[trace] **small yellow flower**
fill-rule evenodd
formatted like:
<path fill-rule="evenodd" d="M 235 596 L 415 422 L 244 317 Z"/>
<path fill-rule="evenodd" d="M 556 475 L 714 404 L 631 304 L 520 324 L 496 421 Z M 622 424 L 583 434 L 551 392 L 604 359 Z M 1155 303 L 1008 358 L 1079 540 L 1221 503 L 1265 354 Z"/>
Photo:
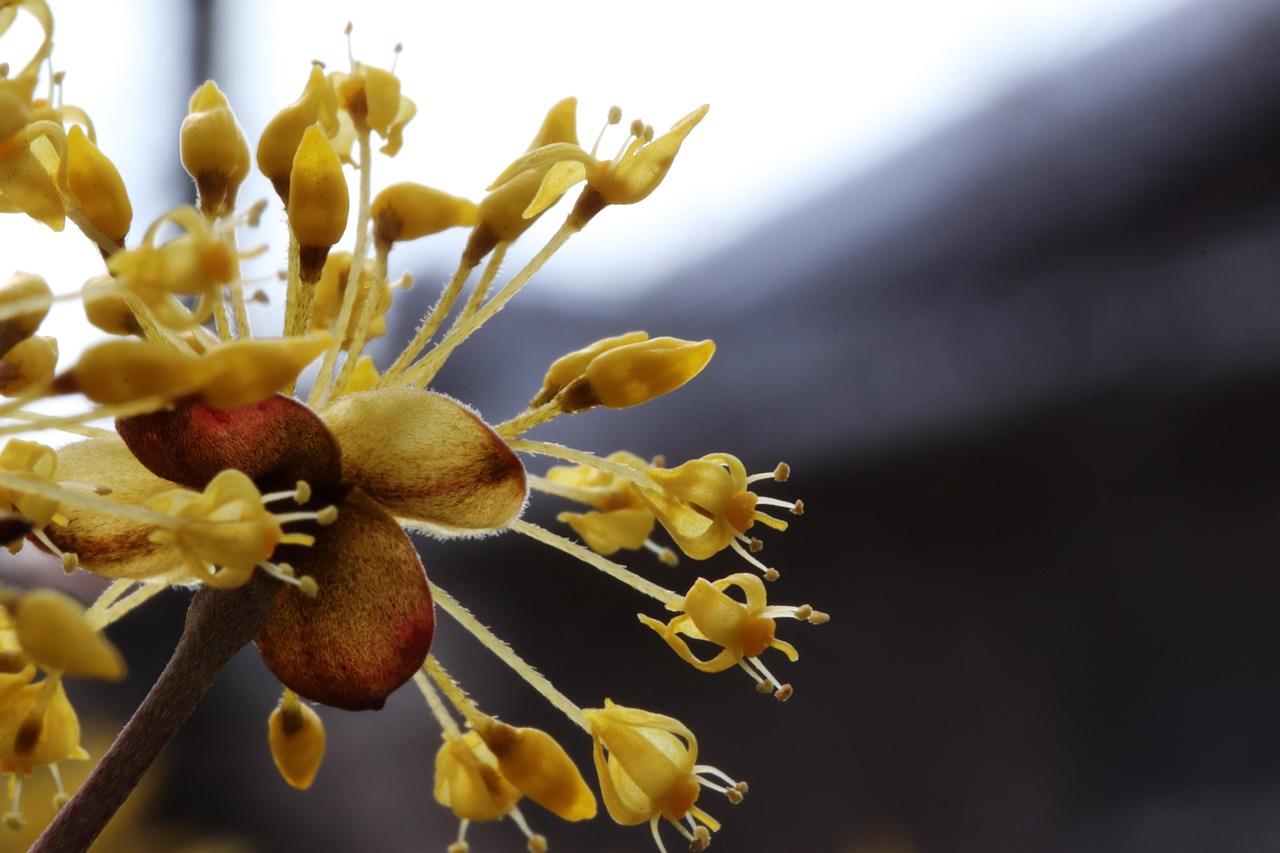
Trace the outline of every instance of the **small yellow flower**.
<path fill-rule="evenodd" d="M 70 201 L 89 223 L 103 233 L 107 239 L 122 246 L 132 222 L 132 208 L 124 182 L 115 166 L 86 135 L 79 125 L 73 125 L 67 133 L 66 152 L 59 169 L 58 182 Z"/>
<path fill-rule="evenodd" d="M 594 817 L 597 811 L 596 801 L 577 768 L 565 751 L 551 736 L 540 730 L 527 727 L 514 727 L 482 714 L 476 721 L 476 733 L 493 756 L 504 778 L 523 794 L 566 821 L 576 822 Z"/>
<path fill-rule="evenodd" d="M 416 114 L 416 106 L 410 99 L 401 95 L 399 78 L 390 71 L 359 62 L 354 62 L 352 73 L 334 72 L 329 75 L 340 108 L 349 115 L 358 132 L 370 130 L 378 133 L 387 143 L 379 150 L 388 156 L 394 156 L 403 144 L 403 128 Z"/>
<path fill-rule="evenodd" d="M 747 489 L 750 484 L 763 479 L 785 480 L 789 470 L 781 464 L 772 472 L 748 476 L 741 461 L 729 454 L 713 453 L 671 469 L 655 467 L 644 472 L 659 489 L 643 489 L 638 493 L 683 552 L 695 560 L 705 560 L 729 546 L 763 572 L 766 580 L 775 580 L 779 574 L 774 569 L 765 567 L 746 550 L 760 550 L 760 542 L 745 533 L 757 522 L 778 530 L 786 530 L 788 523 L 758 510 L 757 506 L 762 504 L 787 508 L 795 515 L 803 512 L 803 504 L 759 496 Z"/>
<path fill-rule="evenodd" d="M 53 765 L 60 761 L 85 759 L 89 755 L 79 746 L 80 728 L 77 716 L 67 697 L 59 678 L 50 677 L 43 681 L 0 690 L 0 772 L 29 775 L 38 767 Z"/>
<path fill-rule="evenodd" d="M 778 699 L 785 701 L 792 693 L 791 686 L 782 684 L 759 662 L 759 656 L 768 648 L 778 649 L 792 661 L 798 660 L 798 654 L 792 645 L 775 638 L 775 618 L 803 618 L 815 624 L 827 622 L 827 616 L 808 607 L 767 606 L 765 585 L 757 575 L 738 573 L 714 582 L 699 578 L 684 598 L 679 614 L 666 624 L 641 614 L 640 621 L 657 632 L 682 659 L 704 672 L 719 672 L 738 665 L 750 674 L 762 692 L 774 692 Z M 704 661 L 696 657 L 680 635 L 710 642 L 721 647 L 721 652 Z M 731 586 L 739 588 L 746 599 L 740 603 L 725 592 Z"/>
<path fill-rule="evenodd" d="M 635 708 L 620 706 L 606 699 L 604 708 L 583 711 L 589 722 L 594 745 L 594 759 L 606 808 L 615 821 L 625 826 L 649 822 L 660 847 L 656 826 L 661 818 L 667 820 L 691 843 L 691 850 L 703 850 L 709 842 L 709 832 L 719 829 L 720 823 L 695 805 L 703 786 L 725 793 L 731 802 L 740 802 L 746 786 L 729 778 L 714 768 L 697 764 L 698 746 L 693 733 L 676 719 Z"/>
<path fill-rule="evenodd" d="M 312 283 L 318 279 L 330 247 L 341 239 L 347 225 L 349 206 L 348 186 L 338 156 L 320 127 L 314 124 L 304 132 L 293 161 L 290 177 L 287 210 L 290 227 L 301 249 L 302 257 L 301 278 Z"/>
<path fill-rule="evenodd" d="M 651 128 L 637 122 L 633 123 L 631 133 L 618 156 L 612 160 L 600 160 L 577 145 L 566 142 L 552 143 L 530 152 L 515 161 L 490 186 L 491 191 L 529 169 L 547 169 L 537 195 L 523 213 L 526 217 L 536 215 L 551 205 L 572 186 L 585 180 L 588 188 L 579 199 L 569 220 L 574 227 L 580 228 L 607 205 L 637 203 L 652 193 L 666 176 L 684 140 L 707 113 L 709 106 L 703 105 L 681 119 L 666 133 L 654 139 Z"/>
<path fill-rule="evenodd" d="M 401 182 L 389 186 L 378 193 L 371 204 L 371 215 L 374 225 L 374 241 L 380 251 L 388 251 L 393 243 L 413 240 L 455 227 L 475 225 L 477 206 L 470 201 L 415 182 Z"/>

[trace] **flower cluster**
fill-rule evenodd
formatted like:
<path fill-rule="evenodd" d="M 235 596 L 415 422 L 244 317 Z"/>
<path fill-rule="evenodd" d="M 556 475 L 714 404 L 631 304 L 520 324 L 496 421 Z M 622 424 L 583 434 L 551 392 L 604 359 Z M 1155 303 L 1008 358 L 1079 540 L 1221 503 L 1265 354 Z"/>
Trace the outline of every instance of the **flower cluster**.
<path fill-rule="evenodd" d="M 0 534 L 11 552 L 29 546 L 112 581 L 88 611 L 56 592 L 0 590 L 0 772 L 11 776 L 9 824 L 20 823 L 21 780 L 38 769 L 85 756 L 62 676 L 120 679 L 125 665 L 100 631 L 166 587 L 234 588 L 272 583 L 270 613 L 254 641 L 283 692 L 268 720 L 267 744 L 286 783 L 305 790 L 319 771 L 326 741 L 319 705 L 351 710 L 380 708 L 390 693 L 412 680 L 444 734 L 436 765 L 435 798 L 462 821 L 454 851 L 465 851 L 468 823 L 511 817 L 536 851 L 547 848 L 517 805 L 525 798 L 568 822 L 596 816 L 596 796 L 562 746 L 548 733 L 486 715 L 431 653 L 437 606 L 528 681 L 590 738 L 604 808 L 618 824 L 650 824 L 659 849 L 663 820 L 700 851 L 720 824 L 697 803 L 704 788 L 740 803 L 747 785 L 699 763 L 696 736 L 675 718 L 612 703 L 584 710 L 553 686 L 427 575 L 406 529 L 444 538 L 510 532 L 558 549 L 628 585 L 676 614 L 668 623 L 639 615 L 681 659 L 708 673 L 739 666 L 781 701 L 792 693 L 759 659 L 771 647 L 796 660 L 794 646 L 774 636 L 779 617 L 823 623 L 827 616 L 809 607 L 768 605 L 765 584 L 779 574 L 759 560 L 755 524 L 782 531 L 788 524 L 764 508 L 801 514 L 802 503 L 755 494 L 755 483 L 787 480 L 787 466 L 751 476 L 737 457 L 719 451 L 670 467 L 623 451 L 604 456 L 522 436 L 535 426 L 596 407 L 629 408 L 682 388 L 713 358 L 715 344 L 633 332 L 599 341 L 555 361 L 528 406 L 499 424 L 429 387 L 452 352 L 506 305 L 549 259 L 608 206 L 642 202 L 664 181 L 683 143 L 708 112 L 700 106 L 662 134 L 636 120 L 611 160 L 579 146 L 574 99 L 554 103 L 531 143 L 476 201 L 410 181 L 373 191 L 374 135 L 384 156 L 402 156 L 415 109 L 394 72 L 353 60 L 346 72 L 310 67 L 300 97 L 265 126 L 253 152 L 227 98 L 212 81 L 197 89 L 179 133 L 181 160 L 195 184 L 196 203 L 164 213 L 134 241 L 127 184 L 101 149 L 85 111 L 61 104 L 61 73 L 37 96 L 52 47 L 53 20 L 44 0 L 0 0 L 0 36 L 19 13 L 31 16 L 45 35 L 35 55 L 0 80 L 0 211 L 24 215 L 60 231 L 68 221 L 100 250 L 106 267 L 79 287 L 17 270 L 0 289 L 0 458 Z M 461 226 L 470 232 L 457 268 L 409 344 L 384 367 L 364 352 L 393 309 L 389 257 L 396 245 Z M 242 204 L 239 189 L 254 165 L 274 186 L 290 227 L 281 294 L 247 293 L 237 234 L 255 226 L 267 203 Z M 644 578 L 610 558 L 644 548 L 670 566 L 732 550 L 756 570 L 712 580 L 696 576 L 682 595 Z M 562 225 L 525 267 L 499 285 L 499 270 L 510 245 L 580 182 L 583 186 Z M 57 302 L 77 303 L 104 338 L 63 367 L 47 316 Z M 522 519 L 531 492 L 583 504 L 558 516 L 583 544 Z M 283 336 L 262 339 L 251 332 L 251 301 L 281 304 Z M 74 414 L 51 415 L 41 404 L 56 396 L 79 403 Z M 525 468 L 530 455 L 559 461 L 540 476 Z M 34 431 L 65 431 L 68 442 L 38 443 Z M 299 375 L 319 362 L 312 385 L 299 393 Z M 697 657 L 687 640 L 710 644 L 711 657 Z M 622 119 L 614 107 L 600 136 Z"/>

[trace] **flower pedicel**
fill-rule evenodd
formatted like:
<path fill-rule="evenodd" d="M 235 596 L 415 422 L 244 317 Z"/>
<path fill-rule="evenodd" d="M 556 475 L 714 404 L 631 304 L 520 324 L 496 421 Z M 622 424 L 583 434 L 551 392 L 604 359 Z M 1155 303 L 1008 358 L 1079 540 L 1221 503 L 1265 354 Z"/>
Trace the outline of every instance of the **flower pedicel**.
<path fill-rule="evenodd" d="M 509 530 L 554 547 L 612 576 L 676 614 L 669 622 L 640 616 L 681 659 L 709 673 L 740 665 L 763 691 L 785 700 L 792 692 L 759 659 L 770 647 L 795 660 L 794 646 L 774 636 L 778 617 L 825 622 L 813 608 L 767 605 L 764 585 L 779 573 L 758 560 L 754 525 L 786 529 L 764 506 L 800 514 L 801 503 L 756 495 L 754 482 L 787 479 L 787 466 L 751 477 L 737 457 L 718 452 L 672 467 L 623 452 L 603 456 L 521 436 L 536 425 L 596 407 L 627 408 L 677 390 L 706 367 L 715 344 L 632 332 L 597 342 L 555 361 L 528 407 L 497 425 L 428 386 L 454 350 L 500 310 L 562 246 L 608 206 L 640 202 L 660 184 L 708 107 L 699 107 L 662 134 L 636 120 L 612 160 L 579 146 L 573 98 L 554 104 L 531 144 L 476 202 L 409 181 L 372 193 L 373 135 L 387 157 L 399 154 L 416 109 L 393 72 L 354 61 L 345 73 L 312 66 L 301 96 L 267 125 L 253 154 L 226 96 L 210 81 L 196 90 L 179 134 L 182 161 L 196 184 L 197 205 L 172 209 L 130 242 L 133 212 L 124 181 L 98 144 L 88 114 L 61 101 L 62 74 L 48 74 L 54 21 L 44 0 L 0 0 L 0 36 L 20 14 L 31 17 L 45 36 L 32 58 L 6 65 L 0 84 L 0 211 L 24 214 L 58 231 L 69 221 L 100 249 L 106 268 L 80 289 L 17 270 L 0 289 L 0 471 L 0 533 L 10 552 L 33 546 L 57 556 L 64 571 L 87 570 L 114 581 L 88 609 L 56 592 L 0 589 L 0 771 L 11 778 L 7 824 L 21 826 L 21 780 L 43 767 L 53 774 L 64 809 L 34 849 L 78 850 L 89 844 L 125 792 L 103 790 L 104 769 L 143 771 L 173 731 L 140 739 L 156 703 L 183 701 L 186 714 L 228 657 L 251 638 L 283 688 L 265 739 L 285 782 L 305 790 L 321 769 L 326 734 L 315 704 L 351 710 L 380 708 L 390 693 L 413 680 L 442 731 L 434 796 L 462 821 L 453 852 L 465 851 L 468 823 L 511 817 L 535 851 L 548 847 L 519 806 L 525 799 L 569 822 L 595 817 L 597 797 L 553 735 L 486 715 L 430 652 L 437 606 L 538 690 L 590 738 L 604 809 L 620 824 L 649 823 L 660 850 L 664 820 L 700 851 L 720 824 L 698 801 L 705 787 L 740 803 L 747 785 L 697 761 L 697 740 L 681 721 L 602 698 L 602 708 L 582 710 L 428 576 L 405 529 L 465 538 Z M 74 800 L 62 792 L 58 763 L 86 758 L 63 677 L 120 679 L 125 664 L 102 630 L 165 588 L 199 587 L 172 665 Z M 395 245 L 455 227 L 471 229 L 457 269 L 411 342 L 383 370 L 363 351 L 394 306 L 387 262 Z M 283 296 L 246 292 L 237 233 L 256 224 L 264 204 L 239 207 L 238 193 L 252 162 L 273 183 L 290 225 Z M 646 547 L 669 566 L 733 549 L 758 572 L 695 579 L 684 596 L 635 574 L 612 557 Z M 57 367 L 57 341 L 39 333 L 52 305 L 77 300 L 104 335 L 71 365 Z M 506 249 L 578 182 L 585 184 L 560 228 L 526 266 L 498 285 Z M 585 544 L 522 520 L 533 492 L 578 502 L 585 510 L 559 516 Z M 264 340 L 251 334 L 249 302 L 282 303 L 284 337 Z M 59 396 L 84 401 L 73 415 L 49 415 L 41 402 Z M 24 437 L 38 431 L 63 430 L 71 439 L 58 449 Z M 318 374 L 305 395 L 294 396 L 298 375 L 318 362 Z M 560 461 L 540 476 L 525 469 L 530 454 Z M 688 641 L 719 649 L 698 657 Z M 654 540 L 660 526 L 676 547 Z M 614 107 L 601 134 L 622 117 Z"/>

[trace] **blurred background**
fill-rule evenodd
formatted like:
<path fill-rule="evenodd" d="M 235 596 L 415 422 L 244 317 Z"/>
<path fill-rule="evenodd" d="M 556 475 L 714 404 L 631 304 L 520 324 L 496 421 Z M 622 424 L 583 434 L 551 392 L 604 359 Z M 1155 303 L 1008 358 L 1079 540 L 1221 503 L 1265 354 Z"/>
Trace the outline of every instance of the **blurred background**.
<path fill-rule="evenodd" d="M 577 93 L 581 136 L 589 141 L 612 102 L 662 129 L 702 102 L 713 104 L 659 192 L 639 207 L 607 211 L 553 260 L 531 288 L 452 358 L 438 385 L 498 421 L 521 409 L 556 356 L 625 329 L 717 340 L 717 357 L 694 385 L 635 411 L 589 413 L 549 424 L 534 435 L 605 454 L 618 448 L 679 460 L 719 450 L 738 454 L 753 472 L 787 460 L 794 476 L 767 493 L 805 500 L 807 512 L 785 535 L 767 535 L 764 556 L 782 572 L 770 598 L 830 611 L 828 626 L 781 625 L 780 635 L 800 647 L 799 663 L 765 659 L 797 692 L 785 706 L 756 694 L 742 674 L 703 675 L 680 663 L 633 615 L 644 603 L 562 556 L 507 535 L 480 542 L 420 543 L 427 570 L 581 705 L 612 699 L 678 716 L 699 735 L 700 758 L 752 784 L 745 804 L 705 803 L 725 824 L 714 850 L 911 851 L 1254 851 L 1280 848 L 1280 536 L 1280 288 L 1280 6 L 1263 0 L 852 3 L 835 18 L 829 4 L 650 3 L 602 12 L 587 3 L 509 4 L 296 4 L 119 2 L 105 22 L 96 4 L 57 1 L 56 67 L 67 69 L 66 101 L 86 106 L 129 185 L 140 224 L 193 195 L 177 159 L 177 132 L 190 92 L 208 76 L 222 84 L 252 142 L 273 113 L 298 95 L 313 57 L 345 67 L 344 23 L 353 18 L 356 58 L 386 66 L 401 41 L 397 70 L 420 109 L 397 159 L 375 163 L 375 184 L 409 178 L 474 197 L 526 143 L 549 104 Z M 300 795 L 277 778 L 264 739 L 277 688 L 252 650 L 239 657 L 168 753 L 148 803 L 163 832 L 222 841 L 230 851 L 443 850 L 457 825 L 430 797 L 438 733 L 415 691 L 401 690 L 378 715 L 323 711 L 330 747 L 315 788 Z M 117 728 L 159 671 L 181 628 L 185 597 L 174 592 L 112 627 L 134 670 L 129 684 L 100 691 L 74 684 L 81 716 Z M 590 745 L 442 616 L 434 651 L 490 713 L 557 732 L 587 769 Z M 411 268 L 419 283 L 398 301 L 382 362 L 407 338 L 451 271 L 463 237 L 447 235 L 392 254 L 392 273 Z M 96 271 L 92 255 L 25 222 L 6 222 L 5 256 L 68 290 Z M 647 828 L 563 824 L 530 805 L 525 814 L 557 851 L 651 851 Z M 515 828 L 505 824 L 472 827 L 473 850 L 522 849 Z M 695 566 L 670 569 L 638 555 L 631 565 L 676 590 L 688 586 Z M 50 583 L 57 570 L 0 557 L 10 577 Z M 537 498 L 530 517 L 554 527 L 559 501 Z M 744 568 L 725 554 L 701 571 L 721 576 Z M 274 213 L 261 240 L 284 246 Z M 240 198 L 270 197 L 264 181 Z"/>

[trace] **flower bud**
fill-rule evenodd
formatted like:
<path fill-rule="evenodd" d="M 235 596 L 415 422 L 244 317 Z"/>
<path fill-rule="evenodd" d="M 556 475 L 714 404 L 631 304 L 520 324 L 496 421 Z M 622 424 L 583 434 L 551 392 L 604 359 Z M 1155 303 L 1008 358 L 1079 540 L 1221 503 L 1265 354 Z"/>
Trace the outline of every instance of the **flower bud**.
<path fill-rule="evenodd" d="M 201 210 L 208 216 L 224 215 L 233 209 L 238 188 L 249 172 L 249 152 L 245 136 L 238 124 L 226 98 L 213 81 L 208 81 L 195 91 L 190 101 L 189 114 L 182 123 L 180 134 L 180 153 L 183 166 L 195 181 Z"/>
<path fill-rule="evenodd" d="M 51 378 L 55 369 L 58 356 L 57 342 L 53 337 L 34 336 L 19 343 L 0 359 L 0 395 L 11 397 L 21 393 L 36 384 Z"/>
<path fill-rule="evenodd" d="M 5 353 L 19 342 L 28 338 L 37 330 L 47 314 L 52 300 L 52 292 L 43 278 L 30 273 L 16 272 L 0 289 L 0 311 L 17 310 L 14 314 L 0 321 L 0 354 Z"/>
<path fill-rule="evenodd" d="M 267 125 L 259 139 L 256 158 L 259 169 L 272 183 L 283 202 L 287 205 L 290 191 L 290 176 L 295 155 L 305 130 L 318 122 L 327 135 L 331 137 L 338 132 L 337 105 L 334 89 L 320 66 L 313 65 L 306 86 L 298 101 L 280 111 Z"/>
<path fill-rule="evenodd" d="M 548 733 L 532 728 L 516 728 L 489 717 L 482 717 L 475 730 L 494 756 L 502 775 L 523 794 L 568 822 L 593 818 L 597 811 L 596 800 L 574 763 L 560 745 Z"/>
<path fill-rule="evenodd" d="M 119 405 L 155 396 L 170 402 L 196 392 L 209 379 L 210 369 L 202 360 L 162 343 L 148 340 L 110 340 L 92 346 L 83 353 L 75 366 L 55 380 L 54 390 L 63 393 L 80 392 L 94 402 L 106 405 Z"/>
<path fill-rule="evenodd" d="M 611 408 L 623 408 L 640 404 L 679 388 L 699 373 L 709 361 L 716 347 L 712 341 L 691 342 L 669 337 L 662 337 L 610 348 L 591 360 L 580 378 L 564 388 L 557 397 L 563 410 L 570 413 L 601 405 Z"/>
<path fill-rule="evenodd" d="M 91 324 L 100 329 L 114 335 L 126 336 L 143 334 L 142 328 L 127 301 L 123 292 L 117 287 L 114 279 L 108 275 L 88 280 L 82 289 L 82 302 L 86 317 Z"/>
<path fill-rule="evenodd" d="M 533 408 L 542 405 L 554 398 L 564 387 L 582 376 L 591 362 L 602 353 L 625 345 L 648 341 L 648 334 L 642 331 L 638 331 L 599 340 L 585 348 L 570 353 L 556 360 L 548 370 L 541 390 L 529 405 Z"/>
<path fill-rule="evenodd" d="M 19 646 L 42 669 L 64 673 L 68 675 L 118 681 L 125 676 L 125 664 L 117 648 L 92 626 L 80 604 L 65 594 L 52 590 L 40 589 L 22 594 L 10 607 Z"/>
<path fill-rule="evenodd" d="M 312 283 L 318 279 L 330 247 L 341 239 L 347 224 L 349 209 L 348 187 L 339 159 L 319 125 L 313 125 L 304 132 L 293 161 L 290 177 L 289 199 L 287 206 L 289 224 L 301 250 L 301 278 Z"/>
<path fill-rule="evenodd" d="M 388 251 L 392 243 L 412 240 L 458 226 L 468 226 L 474 224 L 476 217 L 476 205 L 469 201 L 414 182 L 400 182 L 387 187 L 376 196 L 370 209 L 374 224 L 374 240 L 380 250 Z"/>
<path fill-rule="evenodd" d="M 328 347 L 332 340 L 330 335 L 276 339 L 242 339 L 222 344 L 212 349 L 202 358 L 211 376 L 200 388 L 201 402 L 213 409 L 227 409 L 251 405 L 265 400 L 296 380 L 299 373 Z"/>
<path fill-rule="evenodd" d="M 123 180 L 114 165 L 88 138 L 79 125 L 72 125 L 67 134 L 67 151 L 60 168 L 59 181 L 79 211 L 90 223 L 118 245 L 122 245 L 131 225 L 132 209 Z"/>
<path fill-rule="evenodd" d="M 326 737 L 322 721 L 318 715 L 311 707 L 300 702 L 292 692 L 287 692 L 269 718 L 268 738 L 273 758 L 277 768 L 287 783 L 299 790 L 307 790 L 312 783 L 324 754 Z"/>

